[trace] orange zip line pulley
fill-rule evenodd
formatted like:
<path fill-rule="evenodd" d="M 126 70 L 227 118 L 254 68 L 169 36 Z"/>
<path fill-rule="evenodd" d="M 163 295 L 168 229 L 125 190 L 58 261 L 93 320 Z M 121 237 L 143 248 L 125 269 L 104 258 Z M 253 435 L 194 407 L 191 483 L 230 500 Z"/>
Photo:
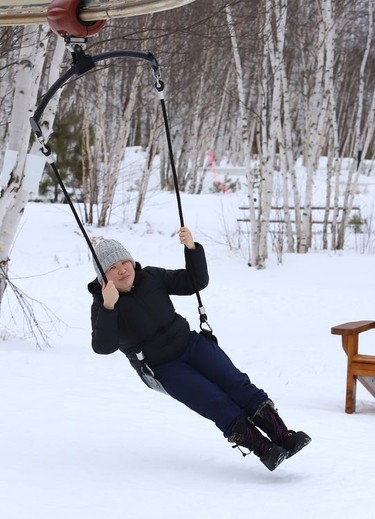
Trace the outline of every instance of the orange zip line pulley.
<path fill-rule="evenodd" d="M 96 34 L 103 28 L 106 22 L 105 20 L 87 22 L 80 19 L 79 15 L 80 9 L 84 2 L 81 0 L 52 0 L 47 10 L 47 17 L 48 23 L 53 32 L 65 38 L 74 37 L 86 38 Z"/>

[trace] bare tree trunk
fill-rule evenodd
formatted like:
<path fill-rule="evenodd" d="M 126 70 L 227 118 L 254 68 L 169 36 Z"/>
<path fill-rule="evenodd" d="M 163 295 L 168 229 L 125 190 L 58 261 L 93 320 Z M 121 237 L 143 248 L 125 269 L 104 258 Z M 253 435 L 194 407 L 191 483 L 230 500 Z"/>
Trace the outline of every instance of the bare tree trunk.
<path fill-rule="evenodd" d="M 258 256 L 259 245 L 257 231 L 257 226 L 254 199 L 255 198 L 254 183 L 255 183 L 254 172 L 251 165 L 251 147 L 246 108 L 246 99 L 243 72 L 238 42 L 233 19 L 231 6 L 227 5 L 225 8 L 228 28 L 231 40 L 233 56 L 235 63 L 239 104 L 242 143 L 244 152 L 244 163 L 248 188 L 249 209 L 249 213 L 251 229 L 250 237 L 251 241 L 250 250 L 249 264 L 255 267 Z"/>
<path fill-rule="evenodd" d="M 220 134 L 221 134 L 223 124 L 225 108 L 228 102 L 228 89 L 231 78 L 232 73 L 233 73 L 231 64 L 229 64 L 225 80 L 220 98 L 220 102 L 218 111 L 217 111 L 212 140 L 212 144 L 210 146 L 216 158 L 221 159 L 223 151 L 222 149 L 217 149 L 220 141 L 222 141 Z"/>
<path fill-rule="evenodd" d="M 47 143 L 53 131 L 53 126 L 61 95 L 63 90 L 60 88 L 54 95 L 52 99 L 51 99 L 43 113 L 41 120 L 39 121 L 39 125 L 42 131 L 45 142 Z M 51 87 L 60 76 L 66 47 L 65 41 L 61 37 L 57 37 L 54 52 L 52 56 L 49 68 L 48 84 L 48 88 Z M 39 150 L 40 146 L 38 142 L 34 140 L 29 153 L 32 154 L 36 153 L 40 154 Z"/>
<path fill-rule="evenodd" d="M 29 119 L 35 107 L 48 39 L 47 34 L 49 30 L 47 26 L 25 26 L 23 34 L 22 45 L 18 61 L 19 65 L 17 74 L 12 116 L 9 131 L 9 142 L 0 179 L 1 194 L 0 203 L 0 234 L 1 238 L 0 247 L 0 303 L 5 289 L 10 249 L 27 203 L 31 192 L 35 192 L 35 183 L 32 177 L 34 171 L 29 169 L 27 176 L 25 167 L 27 153 L 30 137 L 30 129 Z"/>
<path fill-rule="evenodd" d="M 9 114 L 11 114 L 16 71 L 16 67 L 12 65 L 17 61 L 20 48 L 20 39 L 23 29 L 22 27 L 0 27 L 0 122 L 0 140 L 4 145 L 0 147 L 0 169 L 2 168 L 5 150 L 5 146 L 8 138 L 8 132 Z"/>
<path fill-rule="evenodd" d="M 94 170 L 94 165 L 93 154 L 91 148 L 90 133 L 90 129 L 87 98 L 84 89 L 83 96 L 83 107 L 82 130 L 82 139 L 81 146 L 83 158 L 82 163 L 82 182 L 83 200 L 85 221 L 92 226 L 94 218 L 93 211 L 94 206 L 98 201 L 98 187 L 97 176 Z"/>
<path fill-rule="evenodd" d="M 146 157 L 139 186 L 138 195 L 134 223 L 139 223 L 147 192 L 153 161 L 155 157 L 157 148 L 157 144 L 161 129 L 160 120 L 160 113 L 156 106 L 155 114 L 151 123 L 149 140 L 146 152 Z"/>
<path fill-rule="evenodd" d="M 102 205 L 97 226 L 105 226 L 108 222 L 108 216 L 117 184 L 120 163 L 123 159 L 126 146 L 130 134 L 131 120 L 136 103 L 137 93 L 143 70 L 141 66 L 138 66 L 132 82 L 128 104 L 127 104 L 124 116 L 119 126 L 118 134 L 116 137 L 116 144 L 112 154 L 109 169 L 104 171 L 103 193 L 102 198 Z"/>
<path fill-rule="evenodd" d="M 325 42 L 326 51 L 324 83 L 325 83 L 325 95 L 328 99 L 329 104 L 328 121 L 328 151 L 325 206 L 323 221 L 323 226 L 322 245 L 323 249 L 328 249 L 328 242 L 329 220 L 332 203 L 332 183 L 334 183 L 333 196 L 333 201 L 334 207 L 332 216 L 331 233 L 332 241 L 336 233 L 337 225 L 339 198 L 339 189 L 340 155 L 339 140 L 337 118 L 337 109 L 336 94 L 334 78 L 336 27 L 334 21 L 335 17 L 334 10 L 334 5 L 331 0 L 325 0 L 323 22 L 325 25 Z"/>
<path fill-rule="evenodd" d="M 272 203 L 274 172 L 276 165 L 276 142 L 281 115 L 281 103 L 283 84 L 281 71 L 284 58 L 284 46 L 287 10 L 287 0 L 278 0 L 274 2 L 266 0 L 265 19 L 263 34 L 263 40 L 262 93 L 262 109 L 261 116 L 262 126 L 261 139 L 262 143 L 260 164 L 261 172 L 259 212 L 259 249 L 256 263 L 258 268 L 264 268 L 266 259 L 268 255 L 267 246 L 267 238 L 269 230 L 269 222 Z M 273 77 L 273 84 L 270 85 L 270 77 Z M 274 28 L 272 22 L 275 17 Z"/>
<path fill-rule="evenodd" d="M 203 67 L 200 73 L 199 81 L 197 87 L 197 98 L 192 109 L 192 137 L 190 143 L 188 180 L 189 184 L 189 192 L 193 194 L 197 192 L 198 164 L 198 159 L 201 149 L 204 144 L 199 137 L 202 124 L 202 118 L 204 117 L 203 108 L 203 95 L 205 88 L 208 65 L 211 59 L 211 53 L 207 52 L 205 58 Z"/>
<path fill-rule="evenodd" d="M 295 218 L 295 229 L 297 249 L 301 239 L 301 203 L 295 167 L 296 159 L 293 147 L 293 135 L 291 115 L 291 106 L 289 89 L 285 61 L 284 59 L 280 65 L 282 80 L 283 106 L 284 118 L 283 124 L 279 123 L 279 138 L 280 144 L 284 143 L 280 152 L 282 156 L 285 149 L 285 171 L 281 171 L 283 178 L 283 199 L 285 219 L 286 223 L 287 241 L 287 252 L 294 252 L 294 245 L 293 232 L 289 207 L 291 203 L 289 196 L 289 192 L 288 171 L 290 176 L 291 189 L 293 197 Z"/>
<path fill-rule="evenodd" d="M 325 67 L 325 28 L 323 23 L 320 23 L 318 27 L 317 56 L 316 73 L 314 79 L 313 91 L 311 96 L 308 100 L 308 104 L 306 122 L 306 155 L 305 160 L 306 176 L 304 206 L 302 217 L 302 238 L 299 252 L 304 253 L 308 252 L 311 242 L 311 233 L 312 229 L 311 225 L 312 215 L 311 209 L 312 205 L 312 192 L 314 175 L 318 165 L 323 141 L 323 128 L 324 130 L 327 114 L 327 107 L 328 103 L 325 97 L 324 87 Z"/>
<path fill-rule="evenodd" d="M 355 135 L 354 156 L 352 159 L 344 194 L 343 201 L 343 212 L 341 222 L 339 228 L 336 247 L 338 249 L 343 249 L 345 238 L 345 230 L 349 220 L 351 208 L 353 201 L 353 188 L 357 182 L 359 173 L 360 159 L 357 164 L 358 159 L 362 154 L 361 146 L 362 142 L 362 121 L 364 104 L 365 71 L 368 60 L 372 42 L 372 38 L 374 26 L 373 13 L 373 4 L 372 0 L 368 0 L 368 25 L 367 40 L 364 54 L 362 60 L 360 69 L 358 99 L 355 127 Z"/>

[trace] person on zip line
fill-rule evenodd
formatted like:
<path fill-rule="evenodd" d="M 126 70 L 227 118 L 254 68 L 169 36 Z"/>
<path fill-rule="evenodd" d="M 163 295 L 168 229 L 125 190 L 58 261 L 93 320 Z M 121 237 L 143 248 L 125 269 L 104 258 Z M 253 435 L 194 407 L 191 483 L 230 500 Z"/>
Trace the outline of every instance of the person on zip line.
<path fill-rule="evenodd" d="M 209 277 L 204 249 L 201 244 L 194 242 L 191 231 L 186 227 L 180 227 L 179 238 L 184 247 L 185 269 L 170 270 L 153 266 L 141 267 L 123 245 L 116 240 L 106 239 L 99 242 L 94 249 L 98 260 L 107 279 L 106 283 L 95 260 L 93 264 L 98 277 L 87 286 L 93 297 L 91 312 L 92 336 L 92 349 L 99 354 L 110 354 L 119 350 L 125 354 L 132 366 L 149 387 L 154 387 L 152 380 L 169 395 L 202 416 L 214 422 L 229 442 L 252 451 L 269 470 L 274 470 L 281 462 L 297 453 L 312 440 L 303 430 L 296 432 L 287 428 L 266 392 L 252 383 L 248 375 L 240 371 L 219 346 L 215 337 L 208 333 L 192 331 L 187 320 L 176 312 L 170 297 L 176 295 L 192 295 L 208 286 Z"/>

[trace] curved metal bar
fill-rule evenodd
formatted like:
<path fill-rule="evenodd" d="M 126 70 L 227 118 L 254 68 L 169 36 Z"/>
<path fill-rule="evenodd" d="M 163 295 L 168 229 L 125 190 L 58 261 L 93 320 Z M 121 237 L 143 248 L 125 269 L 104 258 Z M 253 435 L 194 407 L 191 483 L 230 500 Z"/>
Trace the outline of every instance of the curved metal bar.
<path fill-rule="evenodd" d="M 44 95 L 41 101 L 37 107 L 33 115 L 30 119 L 30 123 L 33 131 L 39 139 L 42 136 L 39 123 L 41 117 L 48 104 L 58 89 L 63 87 L 69 79 L 75 75 L 80 76 L 95 67 L 95 64 L 108 59 L 123 57 L 123 58 L 142 59 L 150 63 L 155 74 L 158 69 L 158 63 L 154 55 L 150 52 L 144 53 L 144 52 L 124 50 L 111 51 L 97 55 L 91 56 L 85 53 L 80 45 L 76 45 L 72 53 L 73 57 L 73 62 L 69 70 L 64 73 L 49 89 Z"/>
<path fill-rule="evenodd" d="M 37 137 L 41 137 L 37 133 L 38 125 L 40 119 L 45 109 L 52 98 L 59 88 L 62 88 L 65 84 L 76 72 L 74 65 L 67 71 L 57 80 L 55 82 L 44 95 L 38 106 L 35 111 L 33 116 L 29 119 L 33 130 L 37 135 Z"/>
<path fill-rule="evenodd" d="M 149 62 L 154 70 L 158 70 L 158 63 L 154 55 L 150 52 L 144 53 L 146 52 L 123 50 L 119 50 L 117 51 L 111 51 L 94 56 L 92 58 L 95 63 L 107 59 L 121 57 L 125 57 L 137 59 L 142 59 Z"/>

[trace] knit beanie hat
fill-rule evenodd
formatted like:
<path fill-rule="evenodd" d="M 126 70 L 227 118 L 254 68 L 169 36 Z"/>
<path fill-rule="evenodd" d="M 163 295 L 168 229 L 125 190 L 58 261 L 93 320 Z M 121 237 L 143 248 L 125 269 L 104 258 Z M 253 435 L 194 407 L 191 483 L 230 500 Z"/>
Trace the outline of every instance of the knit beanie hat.
<path fill-rule="evenodd" d="M 133 258 L 129 252 L 125 249 L 121 243 L 115 240 L 111 239 L 106 239 L 101 241 L 96 245 L 94 249 L 100 263 L 104 272 L 104 273 L 114 264 L 119 261 L 130 261 L 135 268 L 135 262 Z M 93 260 L 95 272 L 96 272 L 99 283 L 102 283 L 103 279 L 95 260 Z"/>

